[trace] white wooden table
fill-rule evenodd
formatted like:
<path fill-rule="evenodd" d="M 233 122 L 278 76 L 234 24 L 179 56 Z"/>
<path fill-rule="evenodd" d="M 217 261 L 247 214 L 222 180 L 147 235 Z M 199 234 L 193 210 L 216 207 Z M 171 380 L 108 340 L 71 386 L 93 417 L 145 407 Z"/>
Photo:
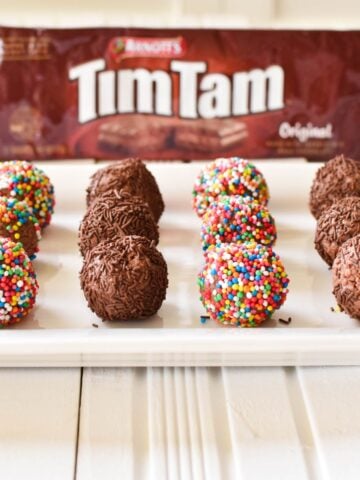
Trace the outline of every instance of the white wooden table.
<path fill-rule="evenodd" d="M 97 368 L 49 369 L 0 369 L 0 479 L 5 480 L 45 480 L 182 479 L 265 479 L 358 480 L 360 473 L 360 367 L 276 368 L 146 368 L 110 369 Z"/>

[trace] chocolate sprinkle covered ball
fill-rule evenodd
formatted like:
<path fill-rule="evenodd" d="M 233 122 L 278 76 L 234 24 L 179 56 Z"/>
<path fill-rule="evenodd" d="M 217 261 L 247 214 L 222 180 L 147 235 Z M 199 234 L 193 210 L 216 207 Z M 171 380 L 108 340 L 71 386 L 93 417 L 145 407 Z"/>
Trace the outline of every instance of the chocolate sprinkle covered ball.
<path fill-rule="evenodd" d="M 245 327 L 256 327 L 271 317 L 276 309 L 280 308 L 287 296 L 289 280 L 279 256 L 275 254 L 271 247 L 253 243 L 239 244 L 225 244 L 208 250 L 205 254 L 205 266 L 198 278 L 198 283 L 200 288 L 201 300 L 211 318 L 220 324 Z"/>
<path fill-rule="evenodd" d="M 360 164 L 352 159 L 348 158 L 343 155 L 339 155 L 329 161 L 317 171 L 316 175 L 311 188 L 310 197 L 310 209 L 315 218 L 318 219 L 324 211 L 337 201 L 345 197 L 352 196 L 360 196 Z"/>
<path fill-rule="evenodd" d="M 201 229 L 201 234 L 203 250 L 207 250 L 210 246 L 218 246 L 222 243 L 242 243 L 251 241 L 269 246 L 273 245 L 276 239 L 276 229 L 274 220 L 267 208 L 256 202 L 244 202 L 244 198 L 233 194 L 233 196 L 221 196 L 210 205 L 202 218 L 203 223 Z"/>
<path fill-rule="evenodd" d="M 20 201 L 15 198 L 4 197 L 0 197 L 0 236 L 9 238 L 15 242 L 21 242 L 28 256 L 33 259 L 38 251 L 38 243 L 41 238 L 41 231 L 40 226 L 31 209 L 25 201 Z"/>
<path fill-rule="evenodd" d="M 260 204 L 267 205 L 269 197 L 268 187 L 263 176 L 255 166 L 246 160 L 235 157 L 229 158 L 219 158 L 207 164 L 202 170 L 198 176 L 194 185 L 193 192 L 193 208 L 200 217 L 205 213 L 209 205 L 220 196 L 225 195 L 238 195 L 253 201 L 258 201 Z"/>
<path fill-rule="evenodd" d="M 360 234 L 346 241 L 340 248 L 333 264 L 332 274 L 333 282 L 333 292 L 336 298 L 338 304 L 347 314 L 356 319 L 360 320 Z"/>
<path fill-rule="evenodd" d="M 150 240 L 144 237 L 136 236 L 126 236 L 112 241 L 100 243 L 86 254 L 80 276 L 81 286 L 90 308 L 93 312 L 105 321 L 121 321 L 142 319 L 152 316 L 159 310 L 165 297 L 168 283 L 167 265 L 162 255 Z"/>
<path fill-rule="evenodd" d="M 318 219 L 315 237 L 315 248 L 328 265 L 332 265 L 339 248 L 344 242 L 360 233 L 360 197 L 346 197 L 335 203 L 327 210 Z"/>
<path fill-rule="evenodd" d="M 122 190 L 141 198 L 148 204 L 151 211 L 156 222 L 158 222 L 164 210 L 164 203 L 159 189 L 155 179 L 152 174 L 141 160 L 130 158 L 115 163 L 97 171 L 92 177 L 90 184 L 87 190 L 87 203 L 88 207 L 99 195 L 110 189 Z"/>
<path fill-rule="evenodd" d="M 52 215 L 54 211 L 55 200 L 54 195 L 54 188 L 46 174 L 40 169 L 28 162 L 24 161 L 9 161 L 0 164 L 0 195 L 13 197 L 19 200 L 25 200 L 33 212 L 39 223 L 41 228 L 46 227 L 50 223 Z"/>
<path fill-rule="evenodd" d="M 38 285 L 32 263 L 22 247 L 21 243 L 17 243 L 7 238 L 0 237 L 0 325 L 8 325 L 19 322 L 30 313 L 35 303 L 38 290 Z"/>
<path fill-rule="evenodd" d="M 141 198 L 131 195 L 125 191 L 109 190 L 98 197 L 89 207 L 81 223 L 79 233 L 79 245 L 82 256 L 103 240 L 115 240 L 120 237 L 131 235 L 137 235 L 142 236 L 154 241 L 157 245 L 159 238 L 158 227 L 150 211 L 148 204 L 144 202 Z"/>

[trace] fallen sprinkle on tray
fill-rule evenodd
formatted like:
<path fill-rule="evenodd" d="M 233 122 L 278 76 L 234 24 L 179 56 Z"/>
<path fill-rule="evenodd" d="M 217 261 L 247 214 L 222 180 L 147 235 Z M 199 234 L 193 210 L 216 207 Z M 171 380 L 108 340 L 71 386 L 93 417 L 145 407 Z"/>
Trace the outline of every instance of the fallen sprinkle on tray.
<path fill-rule="evenodd" d="M 344 311 L 343 310 L 341 306 L 337 305 L 336 306 L 334 309 L 334 310 L 336 313 L 340 313 Z"/>
<path fill-rule="evenodd" d="M 208 319 L 209 321 L 210 317 L 206 315 L 201 315 L 200 317 L 200 321 L 203 325 L 204 324 L 207 322 Z"/>
<path fill-rule="evenodd" d="M 287 321 L 286 319 L 284 319 L 280 318 L 279 321 L 279 322 L 287 325 L 291 323 L 292 319 L 291 317 L 288 317 Z"/>
<path fill-rule="evenodd" d="M 98 328 L 99 327 L 98 324 L 93 323 L 92 325 L 93 327 Z"/>

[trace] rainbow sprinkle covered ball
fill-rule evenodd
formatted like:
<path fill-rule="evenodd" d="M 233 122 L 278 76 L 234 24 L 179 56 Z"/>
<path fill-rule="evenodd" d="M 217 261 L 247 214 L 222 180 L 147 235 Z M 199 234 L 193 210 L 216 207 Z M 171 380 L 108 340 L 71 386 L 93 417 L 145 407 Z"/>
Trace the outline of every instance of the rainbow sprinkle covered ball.
<path fill-rule="evenodd" d="M 201 229 L 201 234 L 203 250 L 207 250 L 211 246 L 218 246 L 223 243 L 235 243 L 254 242 L 269 246 L 274 244 L 277 236 L 276 231 L 275 222 L 268 209 L 268 208 L 256 202 L 244 202 L 243 197 L 234 195 L 232 196 L 222 196 L 215 200 L 208 208 L 202 218 L 203 223 Z"/>
<path fill-rule="evenodd" d="M 9 239 L 0 237 L 0 325 L 6 325 L 20 322 L 31 310 L 34 306 L 38 289 L 38 285 L 33 267 L 31 262 L 25 251 L 20 243 L 16 243 Z"/>
<path fill-rule="evenodd" d="M 12 197 L 0 197 L 0 236 L 9 238 L 15 242 L 21 242 L 28 256 L 33 259 L 38 251 L 38 243 L 41 238 L 41 230 L 38 222 L 27 203 L 24 201 L 20 201 Z"/>
<path fill-rule="evenodd" d="M 219 158 L 207 164 L 200 173 L 197 178 L 193 190 L 193 207 L 199 216 L 203 216 L 210 204 L 218 197 L 224 195 L 238 195 L 249 199 L 253 201 L 255 200 L 264 205 L 267 205 L 269 197 L 268 187 L 263 176 L 257 168 L 246 160 L 235 157 L 229 158 Z"/>
<path fill-rule="evenodd" d="M 25 200 L 33 212 L 39 223 L 41 228 L 45 227 L 50 223 L 54 208 L 55 203 L 54 194 L 54 188 L 46 174 L 40 169 L 28 162 L 24 161 L 8 161 L 0 164 L 0 194 L 6 196 L 10 196 L 20 200 Z"/>
<path fill-rule="evenodd" d="M 246 243 L 242 244 L 223 244 L 219 247 L 208 250 L 205 254 L 206 265 L 198 278 L 198 283 L 200 288 L 201 300 L 211 318 L 221 324 L 245 327 L 256 327 L 271 317 L 275 310 L 279 308 L 285 301 L 288 290 L 289 279 L 279 256 L 274 253 L 271 247 L 266 247 L 262 245 L 253 243 Z"/>

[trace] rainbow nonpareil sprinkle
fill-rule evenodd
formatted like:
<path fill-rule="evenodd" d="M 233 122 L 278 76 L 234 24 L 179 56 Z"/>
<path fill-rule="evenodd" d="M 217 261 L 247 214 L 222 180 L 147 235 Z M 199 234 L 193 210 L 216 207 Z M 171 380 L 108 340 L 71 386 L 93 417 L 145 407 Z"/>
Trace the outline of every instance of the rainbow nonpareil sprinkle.
<path fill-rule="evenodd" d="M 0 236 L 7 237 L 16 242 L 21 242 L 27 253 L 32 258 L 34 258 L 34 254 L 38 251 L 37 243 L 41 238 L 41 231 L 39 223 L 26 202 L 17 200 L 16 198 L 0 197 Z M 28 246 L 32 250 L 28 251 Z"/>
<path fill-rule="evenodd" d="M 283 304 L 287 296 L 289 280 L 283 265 L 278 255 L 273 252 L 272 248 L 253 243 L 246 243 L 242 244 L 225 244 L 208 250 L 205 254 L 205 265 L 198 278 L 201 297 L 200 298 L 210 317 L 220 324 L 245 327 L 256 327 L 272 316 L 275 310 Z"/>
<path fill-rule="evenodd" d="M 25 161 L 10 161 L 0 164 L 0 194 L 3 195 L 26 201 L 39 223 L 41 228 L 46 227 L 50 222 L 54 209 L 55 202 L 54 195 L 54 188 L 49 179 L 43 171 L 30 163 Z"/>
<path fill-rule="evenodd" d="M 193 192 L 193 207 L 199 216 L 203 216 L 209 205 L 218 197 L 224 195 L 239 195 L 252 201 L 256 200 L 263 205 L 267 205 L 269 194 L 267 185 L 263 176 L 255 166 L 246 160 L 235 157 L 229 158 L 220 158 L 211 162 L 204 167 L 198 176 L 194 185 Z"/>
<path fill-rule="evenodd" d="M 211 246 L 218 246 L 223 243 L 235 243 L 254 242 L 269 246 L 273 245 L 276 240 L 276 231 L 275 222 L 267 207 L 255 202 L 248 202 L 244 203 L 243 198 L 234 194 L 233 196 L 220 196 L 210 205 L 202 218 L 203 223 L 201 229 L 201 234 L 203 250 L 207 250 Z"/>
<path fill-rule="evenodd" d="M 38 289 L 38 285 L 32 263 L 20 243 L 16 243 L 6 238 L 0 237 L 0 325 L 7 325 L 19 322 L 29 313 L 34 306 Z"/>

